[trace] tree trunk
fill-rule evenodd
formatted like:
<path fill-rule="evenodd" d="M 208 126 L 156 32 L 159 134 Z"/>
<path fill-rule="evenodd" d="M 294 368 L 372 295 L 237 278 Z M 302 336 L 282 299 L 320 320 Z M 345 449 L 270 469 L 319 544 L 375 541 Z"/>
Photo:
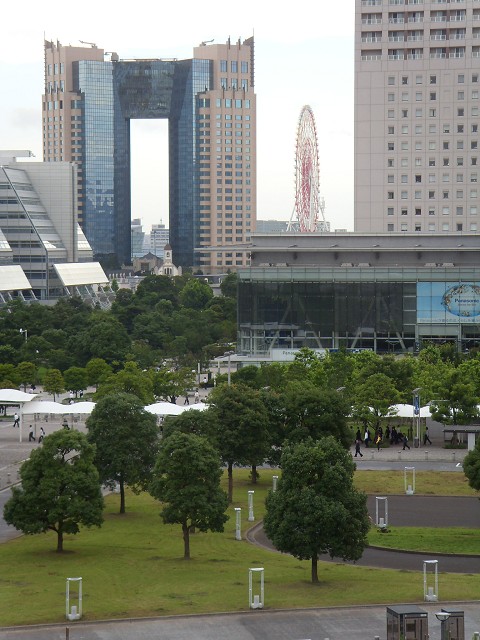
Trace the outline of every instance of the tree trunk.
<path fill-rule="evenodd" d="M 252 484 L 257 484 L 257 468 L 256 464 L 252 464 L 251 468 Z"/>
<path fill-rule="evenodd" d="M 318 557 L 319 556 L 316 555 L 312 556 L 311 573 L 312 583 L 317 583 L 319 582 L 318 577 L 317 567 L 318 563 Z"/>
<path fill-rule="evenodd" d="M 56 552 L 58 553 L 62 553 L 63 551 L 63 531 L 62 529 L 58 529 L 57 532 L 57 547 Z"/>
<path fill-rule="evenodd" d="M 233 500 L 233 463 L 229 461 L 228 464 L 228 500 L 229 504 L 231 504 Z"/>
<path fill-rule="evenodd" d="M 184 544 L 184 559 L 189 561 L 190 557 L 190 548 L 189 539 L 190 527 L 186 524 L 182 524 L 182 528 Z"/>
<path fill-rule="evenodd" d="M 123 475 L 121 475 L 119 484 L 120 486 L 120 514 L 124 514 L 125 512 L 125 489 Z"/>

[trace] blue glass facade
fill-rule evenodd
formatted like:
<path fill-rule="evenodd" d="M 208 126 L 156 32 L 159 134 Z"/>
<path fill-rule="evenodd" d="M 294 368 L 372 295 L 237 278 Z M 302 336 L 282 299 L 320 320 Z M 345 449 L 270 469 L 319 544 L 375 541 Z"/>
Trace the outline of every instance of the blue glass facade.
<path fill-rule="evenodd" d="M 197 139 L 197 113 L 202 104 L 198 97 L 199 93 L 210 89 L 212 82 L 212 63 L 208 60 L 165 61 L 161 60 L 140 60 L 136 61 L 78 61 L 75 75 L 78 85 L 74 88 L 81 94 L 82 124 L 84 134 L 82 151 L 83 171 L 84 229 L 97 257 L 120 263 L 131 262 L 130 119 L 169 119 L 169 186 L 171 243 L 177 263 L 189 266 L 194 264 L 194 248 L 198 243 L 199 225 Z"/>

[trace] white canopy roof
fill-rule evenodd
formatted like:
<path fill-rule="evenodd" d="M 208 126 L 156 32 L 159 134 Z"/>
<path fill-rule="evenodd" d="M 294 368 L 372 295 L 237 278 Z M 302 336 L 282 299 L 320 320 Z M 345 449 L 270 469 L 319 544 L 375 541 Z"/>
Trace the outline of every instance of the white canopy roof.
<path fill-rule="evenodd" d="M 56 402 L 43 400 L 36 400 L 23 408 L 22 413 L 25 414 L 34 414 L 38 413 L 63 415 L 90 414 L 95 406 L 95 402 L 82 402 L 69 404 L 67 405 Z"/>
<path fill-rule="evenodd" d="M 164 402 L 159 402 L 144 407 L 146 411 L 155 415 L 163 416 L 168 415 L 179 415 L 183 412 L 184 408 L 181 406 L 172 403 Z"/>
<path fill-rule="evenodd" d="M 66 263 L 53 265 L 60 279 L 64 286 L 84 285 L 95 284 L 105 284 L 109 281 L 99 262 L 86 262 L 84 263 Z"/>
<path fill-rule="evenodd" d="M 2 265 L 0 268 L 0 291 L 29 290 L 32 288 L 29 281 L 20 265 Z"/>
<path fill-rule="evenodd" d="M 11 403 L 12 404 L 19 404 L 27 402 L 31 402 L 37 395 L 23 392 L 16 389 L 0 389 L 0 404 L 4 403 L 5 404 Z"/>

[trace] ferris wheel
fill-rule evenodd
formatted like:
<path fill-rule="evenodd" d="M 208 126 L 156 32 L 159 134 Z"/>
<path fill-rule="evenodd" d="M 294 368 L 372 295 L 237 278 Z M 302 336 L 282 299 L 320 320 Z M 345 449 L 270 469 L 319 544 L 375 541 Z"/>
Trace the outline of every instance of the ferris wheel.
<path fill-rule="evenodd" d="M 298 123 L 296 143 L 295 166 L 295 205 L 292 217 L 296 218 L 295 225 L 300 232 L 314 232 L 324 225 L 324 203 L 320 198 L 319 189 L 320 185 L 318 149 L 316 127 L 313 112 L 310 106 L 306 105 L 302 108 Z M 321 212 L 323 224 L 319 224 L 319 216 Z"/>

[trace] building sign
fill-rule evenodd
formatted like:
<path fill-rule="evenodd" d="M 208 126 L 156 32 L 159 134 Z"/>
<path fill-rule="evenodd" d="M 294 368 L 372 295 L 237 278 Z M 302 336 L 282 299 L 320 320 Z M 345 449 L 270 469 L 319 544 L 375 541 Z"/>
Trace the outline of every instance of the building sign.
<path fill-rule="evenodd" d="M 417 323 L 463 324 L 480 323 L 480 283 L 425 282 L 419 282 L 417 286 Z"/>
<path fill-rule="evenodd" d="M 296 356 L 300 354 L 300 349 L 274 349 L 276 348 L 270 350 L 270 356 L 272 361 L 278 361 L 283 362 L 290 361 L 294 361 Z M 316 348 L 311 350 L 318 356 L 323 356 L 327 353 L 328 349 L 322 349 Z"/>

